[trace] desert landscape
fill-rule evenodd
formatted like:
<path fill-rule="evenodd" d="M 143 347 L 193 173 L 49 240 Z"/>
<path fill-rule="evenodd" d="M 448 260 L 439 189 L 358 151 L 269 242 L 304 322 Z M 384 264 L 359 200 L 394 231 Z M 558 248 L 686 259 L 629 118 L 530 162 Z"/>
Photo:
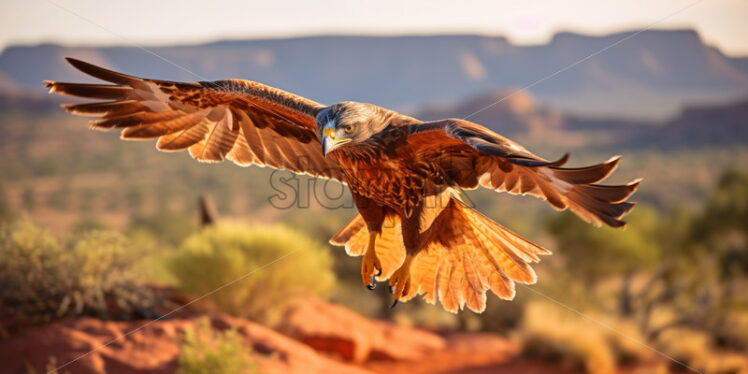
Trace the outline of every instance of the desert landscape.
<path fill-rule="evenodd" d="M 517 45 L 505 37 L 467 34 L 379 36 L 331 35 L 234 40 L 148 47 L 48 43 L 10 45 L 0 52 L 0 287 L 0 371 L 10 373 L 497 373 L 748 373 L 748 268 L 748 57 L 727 55 L 692 28 L 631 30 L 599 35 L 560 31 L 543 45 Z M 158 153 L 152 141 L 122 142 L 117 134 L 89 130 L 85 119 L 69 116 L 59 105 L 71 100 L 47 94 L 42 80 L 91 82 L 65 63 L 66 55 L 139 76 L 186 81 L 232 78 L 252 79 L 329 104 L 348 99 L 390 107 L 420 119 L 467 118 L 522 144 L 543 158 L 554 159 L 570 151 L 570 166 L 590 165 L 617 154 L 624 156 L 611 181 L 616 184 L 643 177 L 626 230 L 590 227 L 569 212 L 558 213 L 541 200 L 480 189 L 464 191 L 465 199 L 480 212 L 554 252 L 535 267 L 539 281 L 533 285 L 518 284 L 513 302 L 490 295 L 485 313 L 450 313 L 418 299 L 392 307 L 385 283 L 370 292 L 361 285 L 360 262 L 327 240 L 355 215 L 350 194 L 341 184 L 266 168 L 197 163 L 184 153 Z M 627 41 L 541 84 L 526 86 L 624 37 Z M 150 51 L 186 69 L 181 70 L 150 55 Z M 319 192 L 328 188 L 341 192 L 336 199 Z"/>

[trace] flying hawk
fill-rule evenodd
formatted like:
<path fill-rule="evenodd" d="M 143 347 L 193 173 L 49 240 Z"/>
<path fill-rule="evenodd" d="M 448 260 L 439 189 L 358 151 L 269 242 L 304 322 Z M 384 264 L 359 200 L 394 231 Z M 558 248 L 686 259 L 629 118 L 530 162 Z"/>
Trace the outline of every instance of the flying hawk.
<path fill-rule="evenodd" d="M 590 224 L 624 227 L 623 217 L 635 204 L 625 201 L 637 188 L 640 181 L 614 186 L 597 184 L 616 168 L 618 156 L 598 165 L 580 168 L 562 168 L 569 154 L 552 163 L 532 154 L 522 146 L 475 123 L 457 118 L 426 122 L 367 103 L 343 102 L 328 106 L 252 81 L 236 79 L 185 83 L 135 77 L 115 72 L 70 57 L 66 60 L 80 71 L 110 83 L 86 84 L 45 81 L 51 92 L 106 101 L 62 106 L 73 114 L 100 117 L 91 122 L 92 129 L 121 129 L 122 139 L 158 139 L 156 146 L 161 151 L 188 151 L 197 161 L 216 162 L 226 159 L 243 166 L 258 164 L 336 180 L 348 185 L 359 213 L 329 242 L 344 247 L 350 256 L 363 256 L 361 275 L 364 285 L 373 289 L 375 282 L 388 280 L 396 302 L 407 301 L 420 294 L 430 303 L 440 300 L 445 309 L 454 313 L 465 306 L 478 313 L 486 306 L 486 290 L 505 300 L 515 297 L 515 282 L 533 284 L 537 276 L 529 265 L 550 252 L 499 225 L 463 203 L 453 190 L 482 187 L 518 194 L 529 194 L 544 199 L 558 210 L 568 208 Z"/>

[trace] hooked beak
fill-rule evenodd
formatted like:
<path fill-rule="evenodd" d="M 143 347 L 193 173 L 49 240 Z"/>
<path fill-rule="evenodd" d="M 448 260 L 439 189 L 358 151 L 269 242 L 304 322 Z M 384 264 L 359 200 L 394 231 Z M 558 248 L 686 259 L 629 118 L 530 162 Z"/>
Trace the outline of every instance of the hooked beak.
<path fill-rule="evenodd" d="M 347 138 L 336 139 L 335 131 L 334 126 L 328 126 L 323 129 L 321 143 L 322 141 L 322 152 L 324 157 L 330 152 L 338 147 L 343 144 L 350 142 L 353 139 Z"/>

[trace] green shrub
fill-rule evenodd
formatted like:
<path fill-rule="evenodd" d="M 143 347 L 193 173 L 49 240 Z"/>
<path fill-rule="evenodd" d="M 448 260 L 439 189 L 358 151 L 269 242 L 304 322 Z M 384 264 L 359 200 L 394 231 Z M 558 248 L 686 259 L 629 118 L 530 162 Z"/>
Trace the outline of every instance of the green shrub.
<path fill-rule="evenodd" d="M 179 365 L 178 374 L 207 374 L 216 373 L 233 374 L 253 372 L 257 371 L 256 366 L 249 360 L 248 349 L 244 344 L 242 337 L 234 330 L 228 330 L 224 332 L 218 332 L 212 329 L 208 319 L 202 317 L 193 329 L 186 329 L 181 347 L 182 352 L 179 358 Z"/>
<path fill-rule="evenodd" d="M 128 318 L 138 311 L 142 311 L 151 306 L 153 301 L 150 291 L 135 282 L 134 269 L 142 255 L 120 235 L 110 231 L 93 231 L 82 234 L 62 244 L 45 231 L 29 223 L 16 223 L 0 226 L 0 307 L 3 315 L 25 322 L 43 322 L 69 315 L 89 315 L 104 318 Z"/>
<path fill-rule="evenodd" d="M 242 277 L 246 277 L 208 296 L 218 309 L 232 315 L 251 319 L 271 325 L 277 322 L 278 315 L 294 297 L 306 295 L 325 296 L 334 283 L 330 253 L 323 247 L 302 234 L 282 226 L 243 226 L 236 224 L 221 224 L 206 229 L 189 237 L 171 259 L 168 266 L 175 277 L 179 288 L 192 295 L 199 296 L 209 293 Z"/>

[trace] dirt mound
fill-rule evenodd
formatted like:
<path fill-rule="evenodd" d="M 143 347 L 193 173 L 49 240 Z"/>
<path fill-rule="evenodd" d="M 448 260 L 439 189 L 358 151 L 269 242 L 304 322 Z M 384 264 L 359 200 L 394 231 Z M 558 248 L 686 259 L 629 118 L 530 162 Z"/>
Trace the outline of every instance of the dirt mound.
<path fill-rule="evenodd" d="M 4 373 L 28 373 L 30 368 L 37 373 L 45 373 L 51 358 L 55 359 L 58 366 L 76 360 L 59 371 L 62 373 L 130 373 L 137 372 L 160 373 L 172 373 L 176 371 L 178 363 L 180 337 L 185 330 L 194 327 L 197 319 L 176 319 L 156 321 L 114 322 L 88 318 L 62 320 L 48 325 L 29 328 L 0 342 L 0 355 Z M 252 360 L 258 362 L 261 372 L 305 373 L 366 373 L 366 370 L 344 364 L 318 354 L 311 348 L 256 323 L 221 315 L 210 318 L 212 328 L 220 330 L 234 328 L 243 336 L 248 347 L 252 347 Z"/>

